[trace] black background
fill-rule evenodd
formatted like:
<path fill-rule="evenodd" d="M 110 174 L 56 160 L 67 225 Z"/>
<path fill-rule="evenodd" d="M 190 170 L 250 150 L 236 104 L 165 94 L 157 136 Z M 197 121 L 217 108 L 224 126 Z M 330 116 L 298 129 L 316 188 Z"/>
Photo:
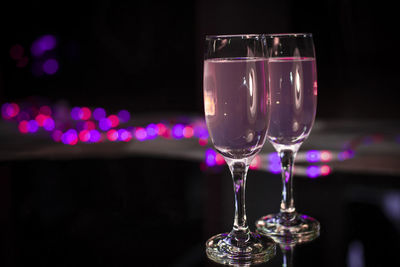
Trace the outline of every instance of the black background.
<path fill-rule="evenodd" d="M 319 92 L 317 119 L 400 119 L 397 107 L 398 73 L 397 7 L 393 1 L 320 0 L 302 1 L 289 0 L 271 1 L 264 0 L 182 1 L 81 1 L 66 1 L 1 1 L 0 6 L 0 102 L 13 101 L 18 102 L 33 96 L 45 97 L 52 103 L 64 99 L 72 106 L 106 107 L 107 111 L 127 109 L 138 115 L 158 112 L 203 113 L 202 84 L 203 37 L 207 34 L 313 32 L 317 55 Z M 214 266 L 205 259 L 204 243 L 211 235 L 230 230 L 233 214 L 233 195 L 227 166 L 216 172 L 201 172 L 197 162 L 146 157 L 104 158 L 100 155 L 90 159 L 2 161 L 0 165 L 0 266 L 27 266 L 38 262 L 42 266 L 134 266 L 145 261 L 144 266 Z M 312 180 L 301 177 L 295 180 L 296 204 L 299 209 L 317 218 L 322 224 L 321 237 L 314 243 L 299 249 L 295 266 L 346 266 L 350 243 L 362 241 L 366 266 L 398 265 L 399 232 L 395 220 L 385 213 L 385 196 L 398 192 L 399 180 L 397 176 L 354 174 L 335 172 L 324 178 Z M 277 212 L 281 187 L 279 175 L 252 171 L 249 175 L 247 205 L 250 226 L 254 229 L 254 221 L 266 212 Z M 34 58 L 29 54 L 32 41 L 45 34 L 54 34 L 58 42 L 57 48 L 44 56 L 55 56 L 61 65 L 56 75 L 35 77 L 30 71 Z M 14 44 L 22 44 L 29 59 L 28 67 L 18 69 L 8 53 Z M 36 142 L 33 136 L 26 136 L 21 146 Z M 268 266 L 282 266 L 280 257 L 276 257 Z M 4 149 L 7 140 L 3 140 L 0 149 Z"/>
<path fill-rule="evenodd" d="M 400 118 L 396 107 L 398 86 L 396 8 L 393 1 L 360 1 L 356 0 L 300 1 L 289 0 L 277 1 L 256 0 L 252 1 L 153 1 L 43 1 L 3 1 L 0 5 L 0 19 L 2 31 L 0 70 L 0 94 L 2 102 L 19 100 L 31 96 L 48 97 L 50 101 L 67 100 L 73 105 L 102 106 L 111 109 L 128 109 L 137 113 L 168 111 L 202 113 L 202 59 L 205 34 L 307 32 L 313 32 L 317 55 L 319 92 L 318 118 L 378 118 Z M 61 62 L 57 75 L 36 77 L 31 74 L 30 46 L 35 39 L 44 34 L 52 34 L 57 37 L 58 47 L 51 53 Z M 26 68 L 17 68 L 9 55 L 9 49 L 16 43 L 21 44 L 30 60 Z"/>

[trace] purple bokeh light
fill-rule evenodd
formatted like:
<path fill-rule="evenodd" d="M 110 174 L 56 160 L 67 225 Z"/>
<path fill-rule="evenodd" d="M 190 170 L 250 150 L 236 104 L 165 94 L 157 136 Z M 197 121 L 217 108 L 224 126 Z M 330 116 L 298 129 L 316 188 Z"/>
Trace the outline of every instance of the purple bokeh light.
<path fill-rule="evenodd" d="M 103 118 L 99 120 L 99 128 L 104 131 L 108 131 L 111 127 L 112 125 L 111 121 L 107 118 Z"/>
<path fill-rule="evenodd" d="M 55 127 L 55 123 L 53 119 L 50 117 L 49 117 L 45 119 L 43 123 L 43 128 L 47 131 L 53 131 Z"/>
<path fill-rule="evenodd" d="M 205 153 L 205 162 L 207 166 L 211 167 L 216 165 L 216 152 L 212 149 L 207 149 Z"/>
<path fill-rule="evenodd" d="M 81 118 L 79 117 L 81 108 L 79 107 L 73 107 L 71 110 L 70 114 L 72 119 L 77 120 L 78 120 Z"/>
<path fill-rule="evenodd" d="M 89 141 L 95 143 L 100 141 L 101 139 L 101 135 L 99 131 L 95 130 L 91 130 L 90 132 L 89 130 L 90 137 Z"/>
<path fill-rule="evenodd" d="M 19 106 L 15 103 L 6 103 L 2 105 L 1 109 L 2 117 L 5 119 L 10 119 L 18 115 L 20 111 L 20 110 Z"/>
<path fill-rule="evenodd" d="M 183 135 L 183 131 L 185 126 L 182 124 L 175 124 L 177 125 L 173 126 L 172 131 L 172 136 L 176 139 L 180 139 L 184 137 Z"/>
<path fill-rule="evenodd" d="M 100 121 L 102 119 L 106 117 L 106 111 L 104 109 L 99 107 L 100 108 L 95 108 L 92 114 L 93 118 L 98 121 Z"/>
<path fill-rule="evenodd" d="M 128 142 L 126 141 L 130 141 L 132 137 L 131 133 L 125 129 L 120 129 L 117 131 L 118 135 L 118 140 Z"/>
<path fill-rule="evenodd" d="M 354 157 L 354 151 L 350 149 L 344 151 L 339 153 L 338 156 L 338 160 L 343 161 Z"/>
<path fill-rule="evenodd" d="M 59 67 L 58 61 L 56 59 L 52 59 L 52 58 L 45 61 L 42 66 L 44 73 L 49 74 L 47 75 L 52 75 L 56 73 L 58 71 Z"/>
<path fill-rule="evenodd" d="M 146 127 L 147 137 L 149 139 L 153 139 L 157 137 L 158 136 L 158 132 L 159 130 L 157 125 L 155 124 L 150 124 Z"/>
<path fill-rule="evenodd" d="M 198 138 L 206 139 L 210 136 L 209 135 L 208 131 L 205 125 L 201 124 L 195 124 L 193 128 L 194 132 L 194 136 Z"/>
<path fill-rule="evenodd" d="M 271 162 L 269 166 L 268 167 L 269 171 L 272 173 L 277 174 L 281 173 L 281 166 L 280 162 L 276 163 L 278 162 Z"/>
<path fill-rule="evenodd" d="M 309 162 L 319 162 L 321 158 L 321 152 L 317 150 L 310 150 L 306 152 L 306 160 Z"/>
<path fill-rule="evenodd" d="M 57 43 L 55 36 L 51 35 L 44 35 L 35 40 L 32 44 L 31 48 L 31 52 L 33 56 L 38 57 L 42 56 L 46 51 L 52 50 L 56 47 Z"/>
<path fill-rule="evenodd" d="M 61 138 L 62 143 L 70 145 L 75 145 L 77 143 L 78 139 L 78 134 L 76 130 L 74 129 L 70 129 L 64 133 Z"/>
<path fill-rule="evenodd" d="M 308 166 L 306 170 L 306 173 L 309 178 L 315 178 L 321 175 L 320 168 L 317 166 L 315 166 L 311 165 L 313 166 Z"/>
<path fill-rule="evenodd" d="M 268 154 L 268 159 L 270 163 L 271 164 L 276 164 L 274 165 L 278 164 L 279 166 L 281 161 L 279 155 L 277 152 L 273 152 L 273 153 Z"/>
<path fill-rule="evenodd" d="M 28 121 L 28 132 L 32 133 L 36 132 L 39 128 L 39 126 L 36 120 L 32 120 Z"/>
<path fill-rule="evenodd" d="M 119 119 L 120 122 L 123 123 L 129 122 L 129 121 L 131 117 L 131 115 L 129 111 L 125 110 L 120 110 L 122 111 L 119 111 L 117 115 Z"/>

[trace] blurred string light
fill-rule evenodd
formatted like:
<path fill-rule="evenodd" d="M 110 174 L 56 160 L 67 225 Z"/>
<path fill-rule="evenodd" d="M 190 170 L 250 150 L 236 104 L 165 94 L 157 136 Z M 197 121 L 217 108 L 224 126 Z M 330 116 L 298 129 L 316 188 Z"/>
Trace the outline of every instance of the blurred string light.
<path fill-rule="evenodd" d="M 298 153 L 297 160 L 301 162 L 306 162 L 309 166 L 296 165 L 294 169 L 294 173 L 305 176 L 312 179 L 329 175 L 332 171 L 332 168 L 328 164 L 333 161 L 342 161 L 350 159 L 354 157 L 357 148 L 362 145 L 369 145 L 382 142 L 384 139 L 383 135 L 379 134 L 373 134 L 360 137 L 353 140 L 344 145 L 343 150 L 339 152 L 335 152 L 327 150 L 310 150 Z M 266 170 L 277 175 L 281 173 L 281 165 L 280 158 L 277 152 L 267 154 L 258 154 L 253 160 L 250 166 L 251 169 L 262 170 Z M 213 150 L 211 148 L 205 152 L 205 161 L 206 167 L 212 167 L 218 165 L 216 160 L 219 154 Z M 394 137 L 395 143 L 400 143 L 400 136 L 398 135 Z M 389 139 L 393 139 L 393 136 L 388 136 Z"/>
<path fill-rule="evenodd" d="M 133 127 L 129 125 L 131 114 L 126 110 L 121 110 L 114 114 L 108 114 L 104 108 L 99 107 L 92 109 L 88 107 L 74 107 L 70 109 L 64 106 L 55 105 L 52 107 L 48 105 L 36 105 L 32 103 L 4 103 L 1 107 L 1 115 L 4 120 L 16 122 L 19 132 L 23 134 L 30 134 L 38 132 L 48 133 L 53 141 L 73 146 L 79 143 L 120 142 L 128 142 L 132 140 L 136 140 L 141 142 L 158 138 L 171 139 L 175 140 L 194 138 L 198 139 L 199 146 L 208 146 L 209 135 L 204 120 L 187 121 L 187 119 L 182 121 L 151 123 L 147 125 Z M 334 152 L 327 150 L 310 150 L 298 153 L 297 160 L 305 162 L 310 166 L 295 165 L 295 173 L 312 178 L 329 175 L 332 170 L 328 163 L 332 161 L 342 161 L 354 157 L 355 151 L 358 146 L 381 142 L 383 139 L 383 135 L 369 135 L 351 141 L 345 145 L 342 151 Z M 280 158 L 277 152 L 266 154 L 260 154 L 256 156 L 250 166 L 251 169 L 260 170 L 266 170 L 272 173 L 279 174 L 281 170 Z M 205 152 L 203 169 L 216 166 L 225 165 L 225 159 L 213 149 L 209 148 Z M 396 142 L 400 142 L 400 137 L 396 136 Z"/>
<path fill-rule="evenodd" d="M 250 165 L 249 168 L 255 170 L 266 170 L 272 173 L 277 174 L 281 173 L 281 164 L 280 159 L 278 153 L 274 152 L 273 153 L 263 154 L 259 154 L 255 156 Z M 299 166 L 295 166 L 295 173 L 301 175 L 306 176 L 310 178 L 316 178 L 322 176 L 326 176 L 330 174 L 331 170 L 330 166 L 323 164 L 325 165 L 312 165 L 305 167 Z M 225 164 L 224 158 L 218 153 L 213 149 L 210 148 L 205 151 L 205 163 L 207 167 L 212 167 Z M 313 158 L 308 161 L 307 159 L 308 163 L 327 162 L 320 159 L 318 161 Z M 311 152 L 316 153 L 315 149 Z M 320 152 L 326 152 L 324 151 L 317 151 Z M 306 155 L 309 151 L 305 153 Z M 332 160 L 332 158 L 329 159 Z"/>
<path fill-rule="evenodd" d="M 167 139 L 186 139 L 196 137 L 200 139 L 203 146 L 207 144 L 208 134 L 204 122 L 198 121 L 187 123 L 163 122 L 134 127 L 129 126 L 131 115 L 129 111 L 125 110 L 121 110 L 114 114 L 108 114 L 104 108 L 99 107 L 92 109 L 88 107 L 73 107 L 69 109 L 62 106 L 36 105 L 32 103 L 23 103 L 19 105 L 15 103 L 4 103 L 1 107 L 1 114 L 4 120 L 17 122 L 19 132 L 23 134 L 34 133 L 43 130 L 42 132 L 49 132 L 51 137 L 54 141 L 69 145 L 75 145 L 79 143 L 95 143 L 107 141 L 116 142 L 120 141 L 124 142 L 128 142 L 134 139 L 138 141 L 142 141 L 151 140 L 159 137 Z"/>

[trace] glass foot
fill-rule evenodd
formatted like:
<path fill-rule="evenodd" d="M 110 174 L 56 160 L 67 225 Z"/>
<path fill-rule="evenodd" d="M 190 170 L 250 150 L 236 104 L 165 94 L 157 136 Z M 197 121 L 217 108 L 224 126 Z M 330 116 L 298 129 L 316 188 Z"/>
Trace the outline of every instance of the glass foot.
<path fill-rule="evenodd" d="M 309 216 L 296 213 L 289 218 L 280 213 L 265 216 L 259 219 L 256 223 L 257 231 L 263 235 L 266 235 L 270 237 L 278 243 L 292 244 L 297 243 L 302 243 L 311 241 L 319 236 L 320 230 L 320 226 L 319 222 L 315 219 Z"/>
<path fill-rule="evenodd" d="M 265 262 L 271 259 L 275 254 L 276 249 L 274 243 L 270 238 L 254 233 L 250 233 L 249 237 L 246 241 L 239 242 L 232 237 L 229 233 L 222 233 L 224 234 L 219 234 L 212 237 L 206 242 L 206 253 L 209 259 L 221 264 L 232 265 L 248 266 L 251 264 L 256 264 Z"/>

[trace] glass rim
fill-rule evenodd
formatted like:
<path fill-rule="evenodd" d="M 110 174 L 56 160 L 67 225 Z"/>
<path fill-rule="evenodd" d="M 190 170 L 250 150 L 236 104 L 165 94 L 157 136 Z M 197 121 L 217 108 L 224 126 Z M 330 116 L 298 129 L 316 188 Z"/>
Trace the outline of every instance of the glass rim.
<path fill-rule="evenodd" d="M 238 38 L 247 39 L 256 38 L 254 37 L 262 38 L 263 34 L 219 34 L 215 35 L 206 35 L 205 38 L 207 40 L 216 40 L 230 38 Z"/>
<path fill-rule="evenodd" d="M 309 37 L 313 37 L 312 33 L 274 33 L 270 34 L 265 34 L 263 35 L 270 38 L 279 37 Z"/>

